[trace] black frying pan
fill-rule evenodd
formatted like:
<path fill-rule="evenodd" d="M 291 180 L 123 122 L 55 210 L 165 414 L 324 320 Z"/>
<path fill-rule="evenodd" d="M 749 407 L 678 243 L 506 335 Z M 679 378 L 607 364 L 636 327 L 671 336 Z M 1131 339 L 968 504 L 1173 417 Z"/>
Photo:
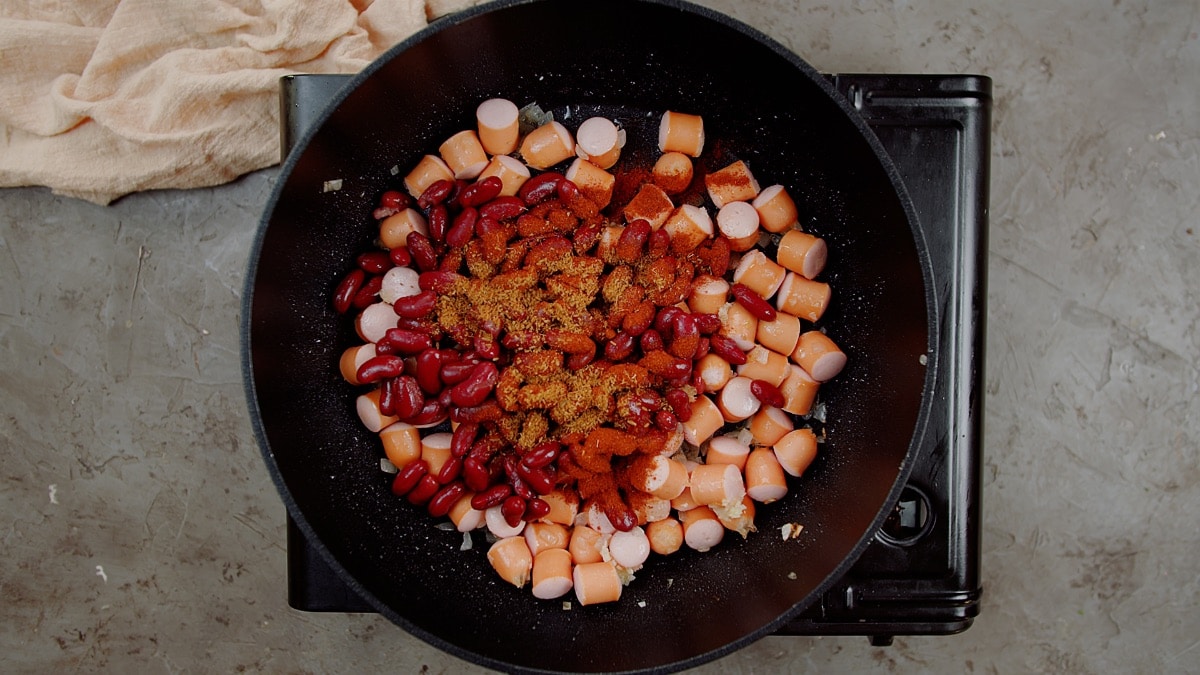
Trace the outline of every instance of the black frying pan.
<path fill-rule="evenodd" d="M 809 604 L 848 569 L 891 509 L 907 476 L 932 391 L 930 375 L 936 346 L 927 258 L 897 175 L 863 122 L 809 65 L 756 31 L 707 10 L 679 2 L 561 1 L 498 4 L 441 22 L 400 45 L 353 80 L 287 160 L 262 222 L 247 279 L 244 357 L 251 414 L 267 464 L 294 519 L 338 571 L 378 610 L 413 634 L 462 658 L 502 670 L 569 671 L 674 670 L 716 658 L 771 632 Z M 747 160 L 760 180 L 785 184 L 800 206 L 803 226 L 828 240 L 832 258 L 824 277 L 834 286 L 834 300 L 822 324 L 851 357 L 846 371 L 821 391 L 828 413 L 821 455 L 784 501 L 759 508 L 758 534 L 744 541 L 733 535 L 712 552 L 652 559 L 616 604 L 564 609 L 561 601 L 539 601 L 499 580 L 484 560 L 485 545 L 460 553 L 461 534 L 435 529 L 427 515 L 395 498 L 379 465 L 379 439 L 362 428 L 353 409 L 354 390 L 338 376 L 336 357 L 355 340 L 350 323 L 331 311 L 331 289 L 377 234 L 370 212 L 377 199 L 422 155 L 470 124 L 478 101 L 495 96 L 539 104 L 571 127 L 594 113 L 617 119 L 630 131 L 631 147 L 622 162 L 648 162 L 658 114 L 667 109 L 702 114 L 709 138 L 702 168 L 718 168 L 735 159 Z M 795 521 L 806 526 L 799 540 L 782 541 L 779 527 Z M 329 180 L 342 180 L 340 191 L 322 191 Z"/>

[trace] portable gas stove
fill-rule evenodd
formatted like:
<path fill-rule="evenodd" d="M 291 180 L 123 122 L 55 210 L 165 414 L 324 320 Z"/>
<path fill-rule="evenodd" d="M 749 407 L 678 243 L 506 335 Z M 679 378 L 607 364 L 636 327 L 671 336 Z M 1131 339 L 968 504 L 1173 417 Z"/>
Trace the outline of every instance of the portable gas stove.
<path fill-rule="evenodd" d="M 850 571 L 813 605 L 782 628 L 778 635 L 866 635 L 874 646 L 887 646 L 895 635 L 947 635 L 968 629 L 978 614 L 981 594 L 980 556 L 983 389 L 991 100 L 991 79 L 979 76 L 897 75 L 830 75 L 826 77 L 866 120 L 892 158 L 905 183 L 927 243 L 941 316 L 937 370 L 938 384 L 922 448 L 897 507 Z M 326 612 L 370 612 L 375 611 L 341 581 L 288 517 L 288 603 L 298 610 Z M 296 75 L 281 80 L 281 141 L 285 155 L 350 76 L 336 75 Z"/>

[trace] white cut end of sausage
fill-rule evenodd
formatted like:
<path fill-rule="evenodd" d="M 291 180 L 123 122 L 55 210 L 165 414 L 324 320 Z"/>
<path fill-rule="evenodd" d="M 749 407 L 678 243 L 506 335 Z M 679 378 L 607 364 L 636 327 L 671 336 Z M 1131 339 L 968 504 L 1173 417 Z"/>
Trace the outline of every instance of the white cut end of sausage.
<path fill-rule="evenodd" d="M 700 519 L 685 526 L 684 537 L 684 543 L 690 548 L 699 552 L 704 552 L 719 544 L 723 539 L 725 528 L 718 519 Z"/>
<path fill-rule="evenodd" d="M 610 534 L 616 531 L 615 527 L 607 516 L 599 506 L 594 503 L 590 503 L 585 509 L 584 514 L 586 525 L 592 529 L 604 534 Z"/>
<path fill-rule="evenodd" d="M 508 100 L 499 98 L 484 100 L 477 108 L 476 115 L 478 125 L 491 129 L 504 129 L 518 123 L 519 109 L 514 103 Z"/>
<path fill-rule="evenodd" d="M 366 395 L 359 395 L 356 400 L 356 409 L 359 417 L 365 428 L 372 432 L 379 432 L 395 418 L 384 418 L 376 401 L 374 401 Z"/>
<path fill-rule="evenodd" d="M 628 569 L 635 569 L 641 566 L 649 557 L 650 549 L 649 541 L 642 527 L 636 527 L 626 532 L 619 531 L 614 533 L 609 541 L 609 551 L 614 561 L 621 566 Z"/>
<path fill-rule="evenodd" d="M 533 596 L 539 599 L 547 600 L 561 597 L 570 591 L 573 586 L 573 582 L 572 577 L 562 577 L 556 576 L 546 579 L 540 580 L 532 586 L 532 592 Z"/>
<path fill-rule="evenodd" d="M 688 219 L 707 237 L 712 237 L 714 233 L 714 227 L 712 219 L 707 210 L 702 207 L 689 204 L 685 204 L 681 207 L 686 214 Z"/>
<path fill-rule="evenodd" d="M 847 361 L 847 356 L 842 352 L 839 351 L 835 352 L 829 352 L 819 357 L 812 365 L 810 375 L 812 378 L 820 382 L 824 382 L 829 380 L 836 376 L 844 367 Z"/>
<path fill-rule="evenodd" d="M 485 512 L 470 507 L 459 519 L 456 527 L 458 532 L 469 532 L 479 528 L 485 525 Z"/>
<path fill-rule="evenodd" d="M 652 493 L 662 487 L 666 482 L 670 476 L 670 466 L 669 461 L 660 455 L 647 458 L 650 465 L 649 469 L 642 478 L 641 485 L 637 486 L 642 492 Z"/>
<path fill-rule="evenodd" d="M 380 298 L 386 303 L 392 304 L 398 299 L 419 294 L 421 290 L 419 284 L 419 274 L 416 270 L 409 267 L 393 267 L 385 273 L 379 293 Z"/>
<path fill-rule="evenodd" d="M 641 522 L 650 523 L 659 521 L 669 517 L 672 509 L 670 501 L 667 499 L 655 497 L 651 497 L 641 501 L 635 511 Z"/>
<path fill-rule="evenodd" d="M 489 531 L 499 539 L 514 537 L 521 535 L 525 525 L 525 521 L 520 521 L 516 527 L 509 526 L 501 511 L 501 506 L 495 506 L 486 510 L 485 515 L 485 523 Z"/>
<path fill-rule="evenodd" d="M 778 500 L 784 497 L 788 491 L 786 485 L 779 485 L 768 483 L 747 487 L 747 495 L 753 500 L 760 503 L 770 503 Z"/>
<path fill-rule="evenodd" d="M 739 467 L 745 466 L 745 461 L 751 450 L 750 445 L 740 442 L 735 436 L 719 436 L 712 438 L 709 442 L 709 449 L 706 462 L 710 464 L 720 463 L 725 464 L 732 464 Z"/>
<path fill-rule="evenodd" d="M 619 145 L 620 139 L 617 127 L 611 120 L 601 117 L 593 117 L 584 121 L 578 128 L 576 132 L 576 142 L 581 150 L 589 156 L 603 155 Z"/>
<path fill-rule="evenodd" d="M 734 417 L 741 419 L 745 419 L 757 412 L 762 403 L 753 394 L 749 388 L 752 382 L 750 378 L 738 376 L 731 379 L 720 392 L 718 401 L 725 412 Z"/>
<path fill-rule="evenodd" d="M 364 339 L 370 342 L 377 342 L 384 337 L 388 329 L 397 327 L 399 318 L 396 314 L 391 305 L 385 302 L 377 302 L 364 309 L 360 315 L 357 322 L 359 332 Z"/>
<path fill-rule="evenodd" d="M 722 235 L 730 239 L 738 240 L 751 236 L 757 236 L 759 228 L 759 217 L 757 212 L 751 204 L 739 201 L 726 204 L 719 209 L 717 216 L 717 226 Z"/>
<path fill-rule="evenodd" d="M 828 253 L 827 245 L 823 239 L 817 239 L 809 249 L 804 257 L 802 268 L 799 272 L 805 277 L 811 279 L 815 278 L 824 268 L 827 261 Z"/>
<path fill-rule="evenodd" d="M 525 178 L 529 178 L 531 174 L 528 166 L 516 158 L 506 155 L 499 155 L 493 158 L 493 162 L 498 162 L 504 170 L 510 171 L 519 176 Z"/>

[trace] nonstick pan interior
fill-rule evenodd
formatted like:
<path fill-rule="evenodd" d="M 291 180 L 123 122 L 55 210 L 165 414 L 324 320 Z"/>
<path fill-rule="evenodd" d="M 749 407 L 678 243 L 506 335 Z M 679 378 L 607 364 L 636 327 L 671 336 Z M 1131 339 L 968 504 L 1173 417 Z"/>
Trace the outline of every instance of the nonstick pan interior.
<path fill-rule="evenodd" d="M 767 634 L 810 603 L 855 560 L 899 493 L 919 436 L 936 347 L 927 259 L 897 177 L 865 125 L 810 66 L 757 32 L 720 15 L 681 2 L 575 1 L 501 4 L 439 23 L 393 50 L 350 83 L 316 130 L 300 141 L 284 168 L 263 220 L 247 281 L 244 354 L 251 411 L 266 462 L 294 519 L 348 582 L 390 619 L 432 644 L 472 661 L 502 670 L 551 671 L 674 670 L 715 658 Z M 709 142 L 700 167 L 712 170 L 738 158 L 747 161 L 762 184 L 783 183 L 795 198 L 804 228 L 827 239 L 832 254 L 824 279 L 834 286 L 833 302 L 821 324 L 851 357 L 845 372 L 820 392 L 827 412 L 819 458 L 783 501 L 758 508 L 758 533 L 744 541 L 732 534 L 714 551 L 652 558 L 615 604 L 586 607 L 539 600 L 500 581 L 487 564 L 481 535 L 472 551 L 461 552 L 462 534 L 435 528 L 424 513 L 395 498 L 379 465 L 380 441 L 360 426 L 353 408 L 355 390 L 340 379 L 335 361 L 356 339 L 348 321 L 331 310 L 331 289 L 378 234 L 370 213 L 382 190 L 394 188 L 408 168 L 455 132 L 472 126 L 475 105 L 494 95 L 541 106 L 570 128 L 594 113 L 620 120 L 632 139 L 623 166 L 652 161 L 658 116 L 667 109 L 703 115 Z M 778 533 L 787 522 L 805 526 L 801 538 L 785 542 Z M 341 181 L 340 190 L 326 190 L 327 181 Z"/>

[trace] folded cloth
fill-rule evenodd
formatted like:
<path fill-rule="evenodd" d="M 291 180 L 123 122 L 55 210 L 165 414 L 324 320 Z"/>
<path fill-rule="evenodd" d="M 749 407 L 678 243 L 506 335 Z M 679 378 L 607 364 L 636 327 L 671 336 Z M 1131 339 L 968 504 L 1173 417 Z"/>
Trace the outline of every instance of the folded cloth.
<path fill-rule="evenodd" d="M 436 17 L 479 2 L 470 0 L 64 0 L 58 2 L 0 3 L 0 187 L 43 185 L 58 193 L 104 204 L 131 192 L 161 188 L 189 188 L 219 184 L 279 161 L 278 83 L 281 76 L 294 73 L 354 73 Z"/>

